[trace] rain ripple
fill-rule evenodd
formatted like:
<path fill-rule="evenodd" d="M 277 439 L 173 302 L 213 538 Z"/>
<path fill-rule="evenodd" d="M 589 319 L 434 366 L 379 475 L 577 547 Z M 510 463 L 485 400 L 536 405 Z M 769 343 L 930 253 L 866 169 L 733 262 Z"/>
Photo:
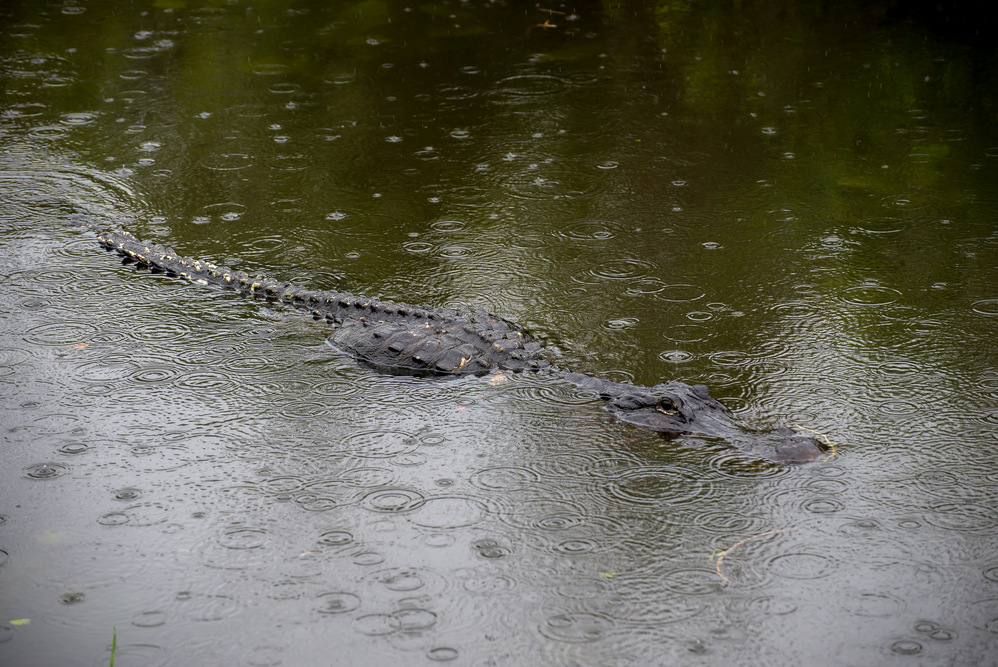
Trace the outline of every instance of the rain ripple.
<path fill-rule="evenodd" d="M 179 607 L 186 617 L 194 621 L 217 621 L 234 616 L 241 610 L 242 606 L 237 600 L 228 595 L 196 593 L 188 591 L 182 591 L 175 596 L 175 600 L 179 603 Z"/>
<path fill-rule="evenodd" d="M 872 281 L 868 281 L 862 285 L 846 288 L 842 293 L 842 300 L 854 305 L 882 307 L 896 302 L 902 295 L 901 291 L 884 286 Z"/>
<path fill-rule="evenodd" d="M 916 494 L 924 494 L 946 499 L 950 501 L 971 502 L 976 501 L 980 503 L 993 504 L 998 500 L 998 490 L 985 479 L 966 472 L 957 473 L 944 470 L 928 470 L 915 474 L 914 479 Z"/>
<path fill-rule="evenodd" d="M 593 403 L 596 395 L 570 389 L 559 383 L 553 383 L 541 376 L 534 376 L 523 374 L 514 378 L 515 383 L 510 388 L 511 393 L 519 399 L 532 404 L 550 404 L 556 406 L 564 406 L 585 405 Z M 560 431 L 561 425 L 555 425 Z"/>
<path fill-rule="evenodd" d="M 826 577 L 836 569 L 837 564 L 831 557 L 820 554 L 804 552 L 789 552 L 772 556 L 766 563 L 770 571 L 778 577 L 802 580 L 818 579 Z"/>
<path fill-rule="evenodd" d="M 354 543 L 354 536 L 350 531 L 341 529 L 334 529 L 322 532 L 316 542 L 324 548 L 343 548 Z"/>
<path fill-rule="evenodd" d="M 578 220 L 570 221 L 560 226 L 554 233 L 558 238 L 569 241 L 596 242 L 611 240 L 625 231 L 623 223 L 611 220 L 593 219 L 580 219 Z"/>
<path fill-rule="evenodd" d="M 379 570 L 372 573 L 365 578 L 368 582 L 378 585 L 376 587 L 395 593 L 411 594 L 418 591 L 420 596 L 438 596 L 447 589 L 447 580 L 440 574 L 433 570 L 425 568 L 412 568 L 400 567 Z"/>
<path fill-rule="evenodd" d="M 352 503 L 352 499 L 344 498 L 340 488 L 341 484 L 335 481 L 326 481 L 309 484 L 307 488 L 293 495 L 293 502 L 304 510 L 312 512 L 321 512 L 333 510 Z"/>
<path fill-rule="evenodd" d="M 171 658 L 167 650 L 162 646 L 151 644 L 123 643 L 116 643 L 113 654 L 110 648 L 106 649 L 103 654 L 98 657 L 94 664 L 111 664 L 115 658 L 122 664 L 144 665 L 150 667 L 156 667 L 171 664 Z"/>
<path fill-rule="evenodd" d="M 65 444 L 59 447 L 57 451 L 65 455 L 74 456 L 86 453 L 90 448 L 90 446 L 84 443 L 75 442 Z"/>
<path fill-rule="evenodd" d="M 992 506 L 962 502 L 942 502 L 929 507 L 925 519 L 927 523 L 939 528 L 969 535 L 986 536 L 998 536 L 998 511 Z"/>
<path fill-rule="evenodd" d="M 399 628 L 402 633 L 418 633 L 427 631 L 436 625 L 438 621 L 438 617 L 437 613 L 425 608 L 415 607 L 407 607 L 395 611 L 391 614 L 399 623 Z"/>
<path fill-rule="evenodd" d="M 5 107 L 2 116 L 4 123 L 23 119 L 37 117 L 47 112 L 48 106 L 42 103 L 29 102 L 4 105 Z"/>
<path fill-rule="evenodd" d="M 569 500 L 537 499 L 532 500 L 512 499 L 508 501 L 508 507 L 500 508 L 499 513 L 500 520 L 509 525 L 516 528 L 538 529 L 542 531 L 556 531 L 563 530 L 566 526 L 580 525 L 587 520 L 587 511 L 579 504 Z"/>
<path fill-rule="evenodd" d="M 508 592 L 514 590 L 518 584 L 517 580 L 511 576 L 473 570 L 461 576 L 462 586 L 465 591 L 476 595 L 491 596 Z"/>
<path fill-rule="evenodd" d="M 479 470 L 471 475 L 471 485 L 486 491 L 513 491 L 522 490 L 534 487 L 540 479 L 539 474 L 535 471 L 527 468 L 511 466 L 498 466 Z"/>
<path fill-rule="evenodd" d="M 341 614 L 351 612 L 359 608 L 361 603 L 361 598 L 357 595 L 353 593 L 341 591 L 333 591 L 319 594 L 317 597 L 318 603 L 317 610 L 320 614 L 329 615 Z"/>
<path fill-rule="evenodd" d="M 388 468 L 375 467 L 371 466 L 361 466 L 348 469 L 339 474 L 338 478 L 343 484 L 359 488 L 371 488 L 388 486 L 396 482 L 396 473 Z"/>
<path fill-rule="evenodd" d="M 588 168 L 581 164 L 573 163 L 568 165 L 554 166 L 547 159 L 527 165 L 520 171 L 503 175 L 500 185 L 510 190 L 513 197 L 526 200 L 550 200 L 590 198 L 605 190 L 609 184 L 608 180 L 600 170 Z"/>
<path fill-rule="evenodd" d="M 575 478 L 579 477 L 580 471 L 594 468 L 599 466 L 602 456 L 601 452 L 595 450 L 587 453 L 581 452 L 567 452 L 561 451 L 549 454 L 543 454 L 535 458 L 533 468 L 541 475 L 548 477 L 554 477 Z"/>
<path fill-rule="evenodd" d="M 569 600 L 598 600 L 606 598 L 611 592 L 611 577 L 578 577 L 559 584 L 555 591 L 559 596 Z"/>
<path fill-rule="evenodd" d="M 454 496 L 452 497 L 436 497 L 428 499 L 418 510 L 408 517 L 411 522 L 422 527 L 445 529 L 471 526 L 478 523 L 484 519 L 488 512 L 487 506 L 479 499 Z"/>
<path fill-rule="evenodd" d="M 75 379 L 84 383 L 94 384 L 101 388 L 108 390 L 122 386 L 122 382 L 132 376 L 137 370 L 132 363 L 119 364 L 112 362 L 102 361 L 85 363 L 78 365 L 74 372 Z"/>
<path fill-rule="evenodd" d="M 237 171 L 246 169 L 253 166 L 257 162 L 255 158 L 247 154 L 239 153 L 220 153 L 208 157 L 202 160 L 202 166 L 207 169 L 213 171 Z"/>
<path fill-rule="evenodd" d="M 887 593 L 870 591 L 854 592 L 848 595 L 843 606 L 845 610 L 855 615 L 867 618 L 896 618 L 905 611 L 907 605 L 901 598 Z"/>
<path fill-rule="evenodd" d="M 25 468 L 23 476 L 28 479 L 39 480 L 48 480 L 57 478 L 70 473 L 70 466 L 59 463 L 45 462 L 30 465 Z"/>
<path fill-rule="evenodd" d="M 662 595 L 662 579 L 657 575 L 636 575 L 618 574 L 614 579 L 617 592 L 615 599 L 614 617 L 623 623 L 645 627 L 657 627 L 664 624 L 674 623 L 696 617 L 706 609 L 705 595 Z M 679 583 L 681 589 L 685 584 Z"/>
<path fill-rule="evenodd" d="M 678 568 L 662 574 L 662 586 L 668 591 L 677 595 L 686 596 L 707 596 L 721 591 L 723 587 L 722 582 L 715 570 L 699 568 Z"/>
<path fill-rule="evenodd" d="M 120 512 L 104 515 L 99 522 L 105 525 L 119 525 L 124 522 L 132 526 L 149 526 L 162 524 L 178 514 L 176 509 L 165 504 L 157 502 L 148 502 L 132 505 Z M 111 517 L 118 517 L 118 521 Z"/>
<path fill-rule="evenodd" d="M 703 475 L 687 469 L 671 466 L 649 466 L 636 466 L 619 474 L 607 484 L 606 491 L 611 497 L 628 505 L 661 506 L 675 507 L 712 494 L 711 483 Z"/>
<path fill-rule="evenodd" d="M 727 509 L 715 509 L 708 507 L 701 507 L 693 517 L 693 525 L 711 534 L 727 537 L 737 535 L 752 535 L 764 532 L 764 520 L 738 513 L 734 513 Z"/>
<path fill-rule="evenodd" d="M 29 329 L 23 339 L 30 344 L 49 347 L 64 347 L 89 342 L 99 329 L 92 322 L 84 321 L 65 320 L 58 322 L 43 324 Z"/>
<path fill-rule="evenodd" d="M 192 551 L 203 566 L 216 569 L 229 570 L 242 570 L 264 566 L 274 560 L 274 554 L 265 548 L 270 540 L 266 529 L 241 526 L 231 526 L 221 530 L 219 534 L 207 537 L 194 543 Z"/>
<path fill-rule="evenodd" d="M 644 280 L 656 271 L 655 265 L 651 262 L 635 258 L 615 258 L 597 265 L 588 270 L 588 277 L 575 277 L 575 281 L 587 284 L 597 284 L 608 281 L 626 281 L 631 282 Z"/>
<path fill-rule="evenodd" d="M 522 98 L 530 98 L 558 93 L 568 89 L 572 83 L 556 76 L 539 74 L 525 74 L 511 76 L 501 79 L 494 84 L 495 88 L 486 95 L 494 102 L 500 104 L 508 104 L 517 102 Z"/>
<path fill-rule="evenodd" d="M 796 603 L 790 599 L 765 595 L 749 600 L 746 606 L 752 611 L 772 616 L 775 615 L 786 615 L 795 612 L 798 608 Z"/>
<path fill-rule="evenodd" d="M 974 302 L 971 306 L 971 309 L 978 314 L 989 316 L 998 316 L 998 299 L 985 299 Z"/>
<path fill-rule="evenodd" d="M 455 660 L 459 657 L 460 653 L 457 649 L 450 647 L 442 646 L 433 648 L 426 653 L 426 657 L 430 660 L 437 662 L 445 662 Z"/>
<path fill-rule="evenodd" d="M 390 614 L 370 614 L 361 616 L 354 620 L 353 627 L 358 633 L 370 636 L 379 636 L 392 634 L 401 628 L 401 624 L 399 620 Z"/>
<path fill-rule="evenodd" d="M 377 490 L 363 497 L 361 501 L 361 506 L 376 513 L 399 514 L 412 511 L 422 506 L 426 499 L 418 490 L 400 487 Z"/>
<path fill-rule="evenodd" d="M 419 446 L 419 439 L 413 434 L 397 431 L 367 431 L 352 435 L 344 439 L 340 447 L 343 451 L 360 458 L 389 458 L 412 452 Z"/>
<path fill-rule="evenodd" d="M 542 635 L 552 640 L 570 643 L 588 643 L 600 641 L 605 638 L 614 625 L 613 619 L 603 614 L 581 611 L 559 611 L 548 616 L 541 625 L 539 629 Z"/>
<path fill-rule="evenodd" d="M 141 612 L 133 616 L 131 622 L 135 627 L 147 628 L 158 627 L 164 625 L 167 619 L 167 615 L 161 611 L 148 611 L 146 612 Z"/>

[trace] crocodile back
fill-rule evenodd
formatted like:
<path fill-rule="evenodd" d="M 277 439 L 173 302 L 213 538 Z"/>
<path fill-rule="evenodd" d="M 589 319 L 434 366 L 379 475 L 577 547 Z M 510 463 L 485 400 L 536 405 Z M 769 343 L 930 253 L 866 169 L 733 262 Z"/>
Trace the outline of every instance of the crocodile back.
<path fill-rule="evenodd" d="M 471 313 L 469 317 L 450 318 L 444 321 L 369 320 L 344 322 L 328 339 L 332 346 L 381 371 L 396 374 L 431 375 L 484 374 L 494 370 L 537 370 L 549 367 L 550 363 L 539 357 L 540 345 L 520 329 L 511 327 L 502 319 L 491 317 L 477 318 Z"/>

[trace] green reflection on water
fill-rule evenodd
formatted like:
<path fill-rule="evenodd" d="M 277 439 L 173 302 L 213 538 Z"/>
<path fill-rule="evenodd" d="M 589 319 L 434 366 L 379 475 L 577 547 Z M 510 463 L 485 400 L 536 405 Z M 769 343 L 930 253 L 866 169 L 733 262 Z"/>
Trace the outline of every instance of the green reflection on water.
<path fill-rule="evenodd" d="M 590 2 L 549 11 L 490 3 L 300 2 L 168 2 L 50 6 L 14 2 L 4 10 L 9 36 L 2 47 L 8 136 L 127 181 L 133 197 L 73 203 L 126 219 L 190 252 L 289 277 L 343 275 L 347 287 L 416 302 L 479 304 L 524 322 L 544 336 L 564 336 L 567 360 L 624 371 L 647 383 L 673 371 L 655 360 L 672 347 L 662 334 L 696 321 L 710 340 L 688 342 L 690 376 L 708 377 L 710 351 L 742 348 L 747 335 L 780 336 L 766 311 L 808 289 L 819 292 L 811 307 L 859 306 L 848 296 L 871 286 L 901 295 L 882 306 L 932 303 L 941 309 L 961 289 L 972 300 L 992 297 L 994 244 L 977 254 L 964 249 L 992 232 L 994 216 L 994 55 L 968 27 L 974 16 L 940 22 L 930 9 L 850 3 L 838 8 L 819 3 Z M 693 285 L 705 295 L 701 304 L 660 298 L 673 285 Z M 850 315 L 832 320 L 849 328 Z"/>

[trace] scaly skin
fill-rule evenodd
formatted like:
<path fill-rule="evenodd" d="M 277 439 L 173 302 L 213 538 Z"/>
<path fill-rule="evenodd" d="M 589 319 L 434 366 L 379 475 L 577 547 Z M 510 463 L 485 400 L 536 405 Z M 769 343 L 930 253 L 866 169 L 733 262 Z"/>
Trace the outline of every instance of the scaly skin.
<path fill-rule="evenodd" d="M 249 297 L 285 304 L 308 312 L 335 327 L 328 342 L 362 362 L 386 373 L 424 375 L 484 374 L 495 371 L 542 371 L 556 376 L 606 400 L 605 408 L 623 422 L 670 437 L 685 434 L 707 435 L 726 439 L 740 449 L 785 464 L 809 463 L 827 457 L 828 447 L 815 439 L 781 428 L 770 431 L 753 431 L 736 424 L 724 406 L 711 397 L 706 387 L 673 381 L 649 387 L 618 382 L 557 368 L 541 356 L 542 346 L 518 325 L 481 310 L 417 306 L 332 291 L 315 291 L 182 256 L 161 245 L 147 243 L 124 231 L 107 231 L 90 225 L 102 246 L 121 255 L 125 261 L 196 284 L 234 290 Z"/>

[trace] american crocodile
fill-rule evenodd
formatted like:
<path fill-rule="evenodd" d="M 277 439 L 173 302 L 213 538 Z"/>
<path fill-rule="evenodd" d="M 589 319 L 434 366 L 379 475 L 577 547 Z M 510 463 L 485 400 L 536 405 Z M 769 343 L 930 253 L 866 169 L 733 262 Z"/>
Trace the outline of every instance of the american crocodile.
<path fill-rule="evenodd" d="M 542 346 L 519 325 L 479 309 L 417 306 L 335 291 L 318 291 L 181 256 L 163 245 L 148 243 L 125 231 L 108 231 L 88 224 L 103 247 L 122 256 L 123 261 L 196 284 L 233 290 L 247 296 L 298 308 L 334 326 L 328 343 L 379 371 L 394 374 L 425 375 L 481 375 L 498 371 L 537 371 L 556 376 L 603 399 L 607 410 L 626 423 L 670 437 L 686 434 L 718 437 L 729 441 L 741 450 L 784 464 L 809 463 L 825 457 L 830 448 L 816 439 L 785 428 L 763 431 L 749 429 L 736 423 L 727 409 L 710 395 L 706 386 L 670 381 L 648 387 L 620 382 L 559 368 L 542 357 Z"/>

